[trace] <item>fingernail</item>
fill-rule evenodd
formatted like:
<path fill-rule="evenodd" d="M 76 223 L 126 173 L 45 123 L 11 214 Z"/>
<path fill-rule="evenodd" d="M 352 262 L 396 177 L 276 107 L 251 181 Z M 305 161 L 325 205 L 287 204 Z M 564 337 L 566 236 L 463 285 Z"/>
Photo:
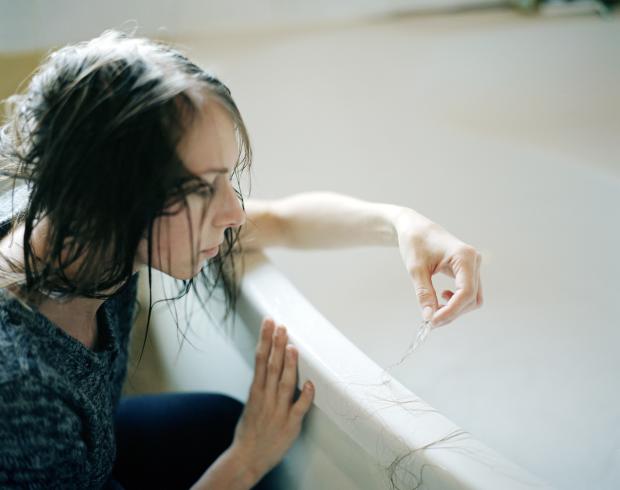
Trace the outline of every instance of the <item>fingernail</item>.
<path fill-rule="evenodd" d="M 304 388 L 308 391 L 312 391 L 313 389 L 313 384 L 312 386 L 311 382 L 308 381 L 304 384 Z"/>
<path fill-rule="evenodd" d="M 433 314 L 433 310 L 432 307 L 428 306 L 426 306 L 423 310 L 423 318 L 426 322 L 427 321 L 431 320 Z"/>

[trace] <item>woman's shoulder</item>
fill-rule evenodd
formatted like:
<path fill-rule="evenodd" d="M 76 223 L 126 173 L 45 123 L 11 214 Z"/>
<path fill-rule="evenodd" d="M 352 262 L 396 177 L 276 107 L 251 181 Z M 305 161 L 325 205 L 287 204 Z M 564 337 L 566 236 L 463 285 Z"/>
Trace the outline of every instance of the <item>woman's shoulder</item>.
<path fill-rule="evenodd" d="M 32 350 L 28 338 L 28 332 L 23 318 L 15 312 L 12 302 L 6 300 L 6 292 L 2 290 L 0 292 L 0 385 L 3 383 L 8 383 L 15 379 L 20 379 L 24 376 L 30 375 L 38 372 L 38 367 L 36 361 L 33 356 Z"/>
<path fill-rule="evenodd" d="M 54 392 L 54 388 L 46 384 L 44 380 L 29 373 L 20 373 L 0 383 L 0 467 L 0 487 L 39 488 L 48 488 L 73 487 L 88 470 L 87 447 L 81 436 L 83 427 L 79 416 L 65 400 Z"/>
<path fill-rule="evenodd" d="M 118 315 L 121 330 L 129 330 L 133 324 L 138 311 L 138 295 L 137 295 L 139 279 L 139 272 L 135 272 L 116 292 L 109 300 L 111 308 L 115 310 Z"/>

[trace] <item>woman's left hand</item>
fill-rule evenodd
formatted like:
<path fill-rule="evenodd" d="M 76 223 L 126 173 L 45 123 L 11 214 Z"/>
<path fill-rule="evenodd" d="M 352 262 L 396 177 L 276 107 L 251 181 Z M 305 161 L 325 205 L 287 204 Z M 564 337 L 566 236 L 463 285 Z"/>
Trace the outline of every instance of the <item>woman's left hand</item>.
<path fill-rule="evenodd" d="M 401 256 L 409 273 L 412 277 L 424 320 L 430 320 L 433 327 L 445 325 L 464 313 L 480 307 L 484 303 L 480 275 L 481 255 L 476 249 L 453 236 L 440 226 L 409 209 L 403 209 L 395 223 Z M 444 290 L 441 296 L 448 303 L 440 305 L 431 278 L 436 272 L 441 272 L 455 279 L 456 291 Z"/>

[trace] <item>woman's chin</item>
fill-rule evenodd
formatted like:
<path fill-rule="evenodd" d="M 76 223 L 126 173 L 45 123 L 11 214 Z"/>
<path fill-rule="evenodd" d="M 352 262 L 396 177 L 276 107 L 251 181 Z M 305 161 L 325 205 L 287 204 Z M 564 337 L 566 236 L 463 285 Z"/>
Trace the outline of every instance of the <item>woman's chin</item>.
<path fill-rule="evenodd" d="M 201 261 L 195 265 L 195 268 L 192 274 L 189 275 L 188 279 L 194 277 L 198 276 L 203 269 L 208 265 L 208 260 L 203 260 Z"/>
<path fill-rule="evenodd" d="M 198 260 L 194 264 L 192 269 L 192 263 L 188 263 L 185 267 L 173 267 L 172 269 L 165 267 L 157 267 L 157 264 L 152 264 L 153 269 L 157 270 L 176 280 L 188 280 L 199 275 L 201 271 L 208 263 L 208 259 L 206 259 L 201 255 Z"/>

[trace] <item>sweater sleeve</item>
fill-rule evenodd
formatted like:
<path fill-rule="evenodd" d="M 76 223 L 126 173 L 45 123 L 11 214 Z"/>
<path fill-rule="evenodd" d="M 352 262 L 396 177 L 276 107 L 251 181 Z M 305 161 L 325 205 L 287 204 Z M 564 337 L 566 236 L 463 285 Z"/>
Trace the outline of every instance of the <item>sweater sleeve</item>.
<path fill-rule="evenodd" d="M 85 444 L 80 436 L 81 424 L 78 416 L 65 403 L 40 381 L 32 378 L 24 377 L 0 383 L 0 488 L 42 488 L 80 488 L 80 475 L 84 474 L 87 453 Z"/>

